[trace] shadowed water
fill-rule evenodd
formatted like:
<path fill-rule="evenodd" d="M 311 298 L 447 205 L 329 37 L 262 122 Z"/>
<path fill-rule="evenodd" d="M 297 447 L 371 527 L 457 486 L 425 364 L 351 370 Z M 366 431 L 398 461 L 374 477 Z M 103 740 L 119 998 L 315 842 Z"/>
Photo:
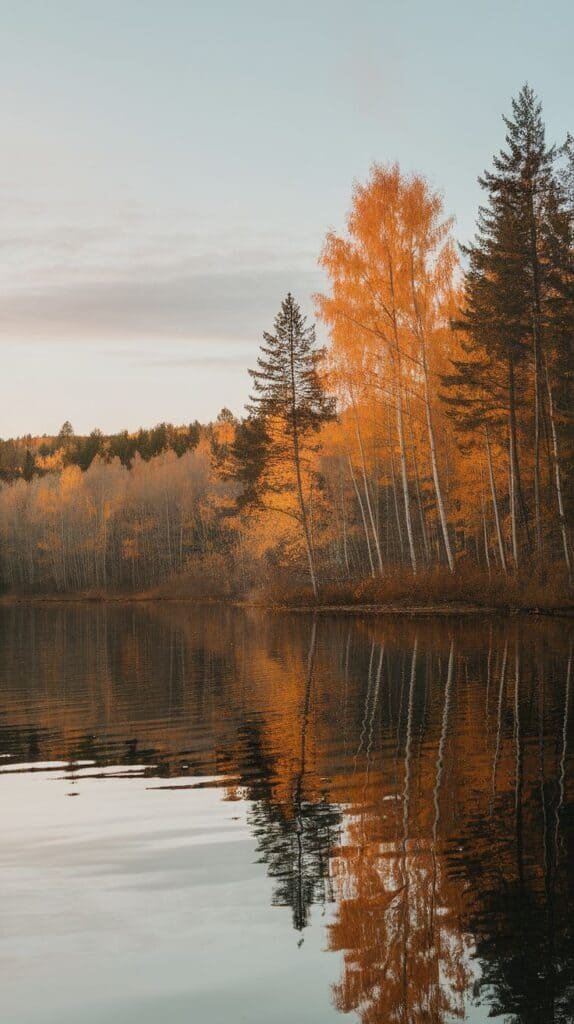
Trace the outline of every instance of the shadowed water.
<path fill-rule="evenodd" d="M 500 1020 L 512 1024 L 543 1024 L 574 1020 L 574 711 L 573 624 L 567 620 L 395 620 L 277 615 L 185 606 L 69 606 L 0 608 L 0 780 L 2 911 L 0 927 L 1 1020 L 10 1024 L 185 1021 L 228 1024 L 356 1021 L 371 1024 Z"/>

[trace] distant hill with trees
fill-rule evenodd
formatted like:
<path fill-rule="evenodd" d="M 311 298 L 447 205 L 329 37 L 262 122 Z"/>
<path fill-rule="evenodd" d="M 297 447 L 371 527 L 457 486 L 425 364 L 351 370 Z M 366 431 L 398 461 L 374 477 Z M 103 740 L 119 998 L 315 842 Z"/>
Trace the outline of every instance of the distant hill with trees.
<path fill-rule="evenodd" d="M 87 435 L 76 435 L 70 421 L 65 421 L 57 435 L 25 436 L 0 440 L 0 480 L 11 482 L 20 478 L 29 481 L 35 475 L 42 475 L 48 472 L 60 470 L 66 466 L 77 465 L 84 471 L 88 469 L 96 456 L 108 463 L 117 457 L 123 466 L 130 467 L 136 455 L 147 461 L 163 452 L 173 451 L 179 456 L 197 447 L 202 429 L 209 433 L 209 426 L 204 428 L 196 421 L 187 425 L 177 426 L 163 422 L 149 429 L 141 428 L 132 434 L 125 430 L 112 434 L 105 434 L 97 428 Z"/>

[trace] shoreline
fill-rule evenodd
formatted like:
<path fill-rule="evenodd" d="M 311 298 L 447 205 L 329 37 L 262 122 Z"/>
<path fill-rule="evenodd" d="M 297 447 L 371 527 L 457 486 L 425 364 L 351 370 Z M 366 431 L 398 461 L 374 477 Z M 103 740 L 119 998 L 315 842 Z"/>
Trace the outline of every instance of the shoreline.
<path fill-rule="evenodd" d="M 142 594 L 116 595 L 15 595 L 0 595 L 0 607 L 29 606 L 112 605 L 166 604 L 187 605 L 201 607 L 229 607 L 287 613 L 306 614 L 330 614 L 392 616 L 397 617 L 470 617 L 502 615 L 509 618 L 517 616 L 574 617 L 574 603 L 569 606 L 553 605 L 546 607 L 542 606 L 505 604 L 496 605 L 455 604 L 404 605 L 398 604 L 370 604 L 366 603 L 348 604 L 281 604 L 258 601 L 243 601 L 232 599 L 200 599 L 192 597 L 176 597 Z"/>

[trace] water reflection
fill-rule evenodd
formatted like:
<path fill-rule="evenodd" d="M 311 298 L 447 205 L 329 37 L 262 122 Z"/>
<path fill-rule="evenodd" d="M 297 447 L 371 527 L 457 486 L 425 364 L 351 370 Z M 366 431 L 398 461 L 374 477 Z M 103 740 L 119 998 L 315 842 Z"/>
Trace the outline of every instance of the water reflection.
<path fill-rule="evenodd" d="M 565 621 L 423 621 L 267 616 L 228 609 L 152 606 L 5 608 L 0 613 L 1 670 L 0 785 L 7 786 L 14 771 L 43 763 L 69 765 L 70 791 L 80 792 L 84 773 L 150 776 L 150 786 L 167 794 L 189 784 L 190 820 L 198 785 L 219 786 L 228 805 L 247 800 L 247 822 L 261 869 L 261 900 L 268 900 L 265 876 L 272 880 L 272 905 L 288 908 L 299 945 L 310 928 L 326 928 L 322 944 L 340 957 L 340 978 L 324 995 L 326 1008 L 351 1014 L 362 1022 L 446 1022 L 495 1016 L 521 1024 L 570 1021 L 574 1012 L 574 830 L 572 790 L 572 626 Z"/>

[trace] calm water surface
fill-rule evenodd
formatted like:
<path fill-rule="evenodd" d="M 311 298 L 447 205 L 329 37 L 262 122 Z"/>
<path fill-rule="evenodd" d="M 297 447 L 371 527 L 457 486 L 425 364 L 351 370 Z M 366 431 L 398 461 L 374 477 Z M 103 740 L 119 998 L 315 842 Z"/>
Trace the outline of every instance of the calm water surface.
<path fill-rule="evenodd" d="M 0 608 L 1 1020 L 7 1024 L 168 1022 L 202 1024 L 325 1024 L 342 1020 L 372 1024 L 471 1021 L 539 1024 L 574 1021 L 574 670 L 572 662 L 573 623 L 564 621 L 427 621 L 278 616 L 185 606 L 96 607 Z"/>

